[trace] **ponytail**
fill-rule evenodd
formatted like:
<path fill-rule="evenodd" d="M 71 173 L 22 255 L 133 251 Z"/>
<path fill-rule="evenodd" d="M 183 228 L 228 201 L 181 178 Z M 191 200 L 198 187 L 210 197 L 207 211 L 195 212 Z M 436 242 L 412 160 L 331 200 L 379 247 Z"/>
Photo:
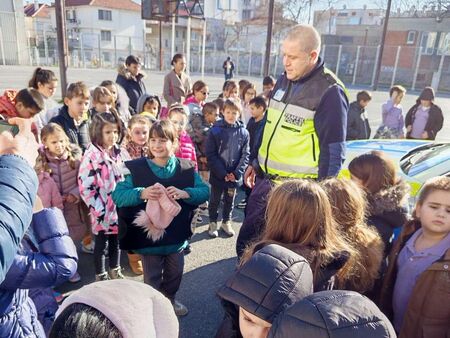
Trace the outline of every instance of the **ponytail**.
<path fill-rule="evenodd" d="M 39 83 L 43 84 L 47 84 L 57 80 L 56 76 L 52 70 L 44 69 L 40 67 L 37 67 L 33 73 L 32 77 L 29 82 L 28 86 L 34 88 L 34 89 L 38 89 L 38 85 Z"/>

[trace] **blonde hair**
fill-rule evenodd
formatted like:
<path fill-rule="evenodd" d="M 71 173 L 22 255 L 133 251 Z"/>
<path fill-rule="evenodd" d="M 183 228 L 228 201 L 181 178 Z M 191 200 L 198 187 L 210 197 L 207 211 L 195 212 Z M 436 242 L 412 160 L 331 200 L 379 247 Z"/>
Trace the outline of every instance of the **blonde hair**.
<path fill-rule="evenodd" d="M 92 99 L 93 103 L 99 102 L 101 98 L 105 97 L 109 97 L 111 101 L 111 104 L 114 105 L 114 98 L 112 94 L 109 90 L 109 89 L 103 86 L 99 86 L 95 88 L 92 95 Z"/>
<path fill-rule="evenodd" d="M 134 126 L 139 125 L 144 125 L 148 127 L 150 132 L 150 130 L 152 126 L 150 119 L 145 116 L 137 114 L 138 115 L 133 115 L 131 119 L 129 120 L 127 129 L 127 133 L 126 137 L 127 143 L 132 142 L 131 137 L 131 133 L 133 129 Z M 150 133 L 147 141 L 146 144 L 148 147 L 149 143 Z"/>
<path fill-rule="evenodd" d="M 40 134 L 41 140 L 46 148 L 46 144 L 48 137 L 57 134 L 61 135 L 65 142 L 65 151 L 67 152 L 68 156 L 68 160 L 69 166 L 73 169 L 75 169 L 76 165 L 76 160 L 73 155 L 71 149 L 71 145 L 70 140 L 64 130 L 59 124 L 53 123 L 49 123 L 42 128 Z M 45 156 L 44 160 L 48 163 L 48 161 Z M 52 171 L 47 171 L 50 172 Z"/>
<path fill-rule="evenodd" d="M 342 233 L 346 241 L 355 248 L 355 254 L 351 256 L 337 275 L 337 284 L 338 288 L 344 288 L 363 293 L 369 291 L 373 288 L 374 281 L 378 278 L 383 257 L 384 247 L 383 242 L 376 229 L 367 225 L 365 219 L 366 201 L 364 191 L 355 183 L 346 179 L 342 179 L 331 178 L 320 183 L 327 194 L 331 204 L 333 216 Z"/>
<path fill-rule="evenodd" d="M 342 237 L 338 230 L 332 215 L 331 206 L 324 190 L 315 182 L 303 179 L 286 181 L 272 190 L 268 201 L 266 213 L 266 226 L 260 241 L 249 247 L 244 254 L 242 262 L 248 261 L 257 248 L 270 243 L 277 243 L 286 247 L 293 245 L 300 246 L 310 250 L 313 256 L 310 263 L 315 277 L 321 267 L 325 266 L 339 256 L 345 253 L 353 256 L 354 250 Z"/>

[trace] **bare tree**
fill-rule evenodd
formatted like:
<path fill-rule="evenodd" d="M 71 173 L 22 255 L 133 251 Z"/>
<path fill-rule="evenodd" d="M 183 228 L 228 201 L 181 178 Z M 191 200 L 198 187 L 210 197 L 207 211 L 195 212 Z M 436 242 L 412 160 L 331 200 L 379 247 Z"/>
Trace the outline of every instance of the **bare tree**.
<path fill-rule="evenodd" d="M 284 9 L 285 18 L 296 22 L 306 22 L 310 23 L 311 19 L 311 11 L 313 4 L 318 0 L 283 0 L 279 1 L 282 5 Z"/>

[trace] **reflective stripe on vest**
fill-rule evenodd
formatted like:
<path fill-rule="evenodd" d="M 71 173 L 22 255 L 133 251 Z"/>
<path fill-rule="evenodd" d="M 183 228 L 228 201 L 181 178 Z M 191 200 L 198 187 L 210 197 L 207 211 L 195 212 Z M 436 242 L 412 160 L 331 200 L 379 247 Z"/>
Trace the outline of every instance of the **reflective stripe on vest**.
<path fill-rule="evenodd" d="M 262 142 L 258 154 L 258 158 L 260 166 L 267 174 L 284 177 L 299 178 L 316 178 L 318 175 L 318 162 L 319 146 L 313 120 L 315 112 L 302 107 L 284 103 L 271 99 L 267 113 L 267 120 L 264 129 Z"/>

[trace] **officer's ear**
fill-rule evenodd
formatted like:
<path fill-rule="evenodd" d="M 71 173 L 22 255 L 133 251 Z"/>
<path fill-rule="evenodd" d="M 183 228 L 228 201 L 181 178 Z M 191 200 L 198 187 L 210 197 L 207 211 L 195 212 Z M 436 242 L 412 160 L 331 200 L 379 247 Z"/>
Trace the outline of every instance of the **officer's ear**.
<path fill-rule="evenodd" d="M 309 62 L 312 63 L 316 63 L 318 59 L 319 55 L 319 52 L 316 50 L 312 50 L 309 55 Z"/>

